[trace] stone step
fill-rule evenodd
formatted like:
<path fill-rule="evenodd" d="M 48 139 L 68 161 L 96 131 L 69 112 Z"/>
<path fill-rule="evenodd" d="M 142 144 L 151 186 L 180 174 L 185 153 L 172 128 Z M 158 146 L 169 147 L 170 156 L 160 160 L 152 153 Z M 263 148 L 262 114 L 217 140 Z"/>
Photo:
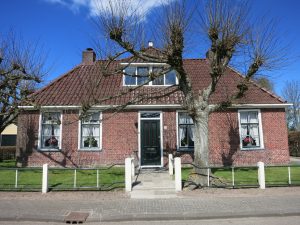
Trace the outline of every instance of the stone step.
<path fill-rule="evenodd" d="M 134 190 L 130 193 L 131 197 L 131 198 L 136 199 L 152 199 L 169 198 L 175 198 L 177 197 L 176 193 L 174 189 L 150 189 L 146 190 Z"/>

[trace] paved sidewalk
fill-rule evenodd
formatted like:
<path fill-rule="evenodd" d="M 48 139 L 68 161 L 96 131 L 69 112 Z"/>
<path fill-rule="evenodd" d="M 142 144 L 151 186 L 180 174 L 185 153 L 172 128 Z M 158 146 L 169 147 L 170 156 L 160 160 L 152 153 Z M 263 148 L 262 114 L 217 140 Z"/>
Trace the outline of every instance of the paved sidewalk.
<path fill-rule="evenodd" d="M 62 222 L 65 215 L 72 211 L 90 212 L 90 215 L 85 223 L 92 222 L 144 221 L 161 220 L 191 220 L 218 219 L 256 217 L 270 217 L 295 216 L 300 215 L 300 188 L 296 187 L 289 188 L 272 188 L 265 190 L 253 189 L 241 190 L 209 189 L 190 192 L 184 192 L 179 194 L 177 198 L 167 199 L 130 199 L 127 195 L 122 192 L 112 192 L 108 193 L 100 192 L 62 192 L 50 193 L 43 195 L 40 193 L 16 193 L 0 192 L 0 221 L 37 221 Z"/>

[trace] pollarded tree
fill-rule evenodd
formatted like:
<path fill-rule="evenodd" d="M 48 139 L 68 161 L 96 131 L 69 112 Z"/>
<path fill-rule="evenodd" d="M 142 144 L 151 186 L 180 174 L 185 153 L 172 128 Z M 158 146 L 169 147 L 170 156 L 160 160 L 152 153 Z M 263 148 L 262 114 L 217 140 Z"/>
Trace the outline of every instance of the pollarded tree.
<path fill-rule="evenodd" d="M 279 62 L 282 55 L 273 34 L 273 26 L 266 26 L 264 32 L 251 25 L 249 16 L 250 10 L 247 4 L 243 1 L 231 1 L 211 0 L 201 9 L 197 8 L 189 9 L 184 1 L 168 1 L 163 7 L 161 14 L 156 16 L 158 20 L 154 26 L 157 30 L 152 32 L 159 38 L 162 47 L 160 55 L 152 54 L 142 49 L 145 31 L 144 20 L 141 13 L 127 1 L 123 0 L 117 1 L 111 0 L 108 5 L 99 4 L 99 13 L 95 22 L 109 42 L 109 54 L 106 58 L 108 62 L 105 68 L 109 67 L 110 62 L 128 54 L 132 55 L 132 63 L 136 59 L 148 62 L 165 63 L 162 72 L 152 73 L 147 78 L 146 84 L 170 70 L 175 70 L 179 82 L 178 87 L 184 96 L 183 107 L 194 121 L 194 162 L 196 171 L 204 176 L 207 170 L 196 168 L 209 166 L 208 121 L 209 115 L 212 111 L 223 109 L 231 105 L 234 100 L 243 96 L 247 90 L 248 83 L 258 71 L 264 68 L 271 69 Z M 210 44 L 206 54 L 210 69 L 210 84 L 197 93 L 193 92 L 193 85 L 183 66 L 183 57 L 186 34 L 191 27 L 203 31 Z M 234 57 L 243 53 L 248 63 L 245 78 L 237 87 L 235 95 L 229 97 L 227 102 L 213 106 L 209 104 L 209 98 L 214 93 L 221 78 L 234 58 Z M 197 182 L 201 185 L 205 184 L 207 180 L 200 176 Z M 116 73 L 123 72 L 124 67 L 119 69 Z M 138 86 L 128 90 L 129 92 L 140 87 Z M 197 11 L 199 18 L 195 20 Z M 116 51 L 112 55 L 112 49 Z M 197 38 L 205 38 L 201 36 Z"/>
<path fill-rule="evenodd" d="M 37 42 L 33 43 L 27 42 L 24 41 L 21 36 L 17 36 L 12 30 L 7 35 L 0 34 L 0 96 L 1 94 L 0 103 L 0 133 L 4 130 L 6 126 L 14 122 L 21 109 L 18 107 L 20 103 L 30 104 L 29 96 L 35 89 L 37 84 L 41 82 L 41 78 L 45 73 L 44 71 L 45 55 L 40 46 Z"/>
<path fill-rule="evenodd" d="M 294 81 L 287 81 L 282 92 L 283 97 L 290 103 L 292 104 L 292 106 L 288 108 L 288 113 L 287 117 L 288 127 L 292 130 L 296 130 L 300 131 L 300 82 Z"/>

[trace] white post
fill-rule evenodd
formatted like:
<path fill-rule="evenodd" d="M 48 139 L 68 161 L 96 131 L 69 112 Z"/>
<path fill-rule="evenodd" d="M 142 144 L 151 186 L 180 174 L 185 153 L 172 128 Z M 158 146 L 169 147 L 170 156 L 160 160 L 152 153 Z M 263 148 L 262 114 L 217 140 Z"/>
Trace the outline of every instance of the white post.
<path fill-rule="evenodd" d="M 125 189 L 128 193 L 129 192 L 132 190 L 132 168 L 131 170 L 132 164 L 132 158 L 126 158 L 125 161 Z"/>
<path fill-rule="evenodd" d="M 232 167 L 232 185 L 234 188 L 235 184 L 235 180 L 234 167 Z"/>
<path fill-rule="evenodd" d="M 175 190 L 178 191 L 182 191 L 182 186 L 181 171 L 181 159 L 180 157 L 176 157 L 174 160 L 175 168 Z"/>
<path fill-rule="evenodd" d="M 210 168 L 207 168 L 207 185 L 209 188 L 210 184 Z"/>
<path fill-rule="evenodd" d="M 134 160 L 132 157 L 131 160 L 132 158 L 131 163 L 131 175 L 133 179 L 135 175 L 135 169 Z"/>
<path fill-rule="evenodd" d="M 173 175 L 174 173 L 173 159 L 173 155 L 171 154 L 169 154 L 169 175 Z"/>
<path fill-rule="evenodd" d="M 18 169 L 16 169 L 15 178 L 15 188 L 19 187 L 18 186 Z"/>
<path fill-rule="evenodd" d="M 47 193 L 48 191 L 48 164 L 43 164 L 43 169 L 42 184 L 42 193 Z"/>
<path fill-rule="evenodd" d="M 291 185 L 291 174 L 290 165 L 288 168 L 288 184 Z"/>
<path fill-rule="evenodd" d="M 74 186 L 73 184 L 74 188 L 76 188 L 77 182 L 77 172 L 75 168 L 74 173 Z"/>
<path fill-rule="evenodd" d="M 258 169 L 258 181 L 260 188 L 261 189 L 265 189 L 265 173 L 264 164 L 263 162 L 259 162 L 257 163 Z"/>
<path fill-rule="evenodd" d="M 96 176 L 96 180 L 97 184 L 96 185 L 98 189 L 99 187 L 99 170 L 97 169 L 96 173 L 97 171 Z"/>

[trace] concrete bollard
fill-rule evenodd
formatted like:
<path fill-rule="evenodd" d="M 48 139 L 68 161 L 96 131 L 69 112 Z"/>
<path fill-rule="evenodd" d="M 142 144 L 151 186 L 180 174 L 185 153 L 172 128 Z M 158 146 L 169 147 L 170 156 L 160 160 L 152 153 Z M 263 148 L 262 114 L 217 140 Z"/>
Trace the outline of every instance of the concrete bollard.
<path fill-rule="evenodd" d="M 169 175 L 173 175 L 174 173 L 174 169 L 173 162 L 174 164 L 173 159 L 173 155 L 171 154 L 169 154 Z"/>
<path fill-rule="evenodd" d="M 132 158 L 126 158 L 125 161 L 125 189 L 128 193 L 129 192 L 132 190 L 132 167 L 131 169 L 132 165 Z"/>
<path fill-rule="evenodd" d="M 42 184 L 42 193 L 47 193 L 48 191 L 48 164 L 43 164 L 43 169 Z"/>
<path fill-rule="evenodd" d="M 263 162 L 259 162 L 257 163 L 258 169 L 258 181 L 260 189 L 265 189 L 265 173 L 264 164 Z"/>
<path fill-rule="evenodd" d="M 182 191 L 182 186 L 181 171 L 181 159 L 180 157 L 176 157 L 174 160 L 175 168 L 175 190 L 178 191 Z"/>

